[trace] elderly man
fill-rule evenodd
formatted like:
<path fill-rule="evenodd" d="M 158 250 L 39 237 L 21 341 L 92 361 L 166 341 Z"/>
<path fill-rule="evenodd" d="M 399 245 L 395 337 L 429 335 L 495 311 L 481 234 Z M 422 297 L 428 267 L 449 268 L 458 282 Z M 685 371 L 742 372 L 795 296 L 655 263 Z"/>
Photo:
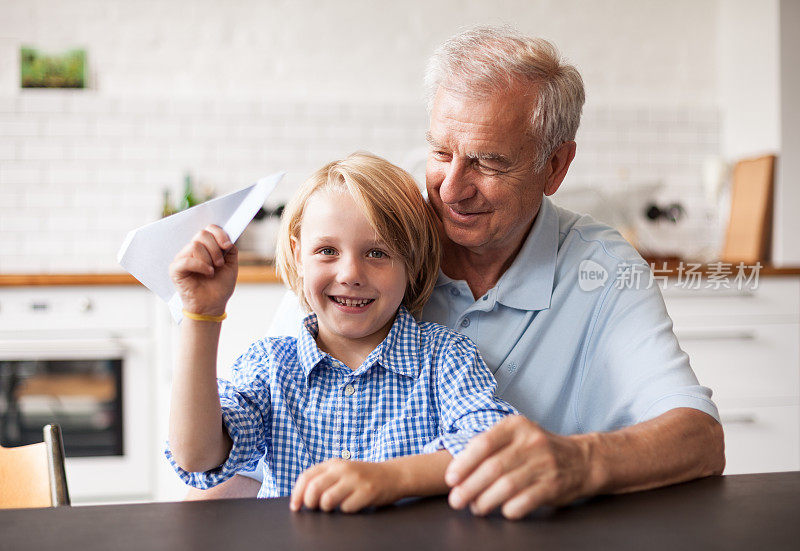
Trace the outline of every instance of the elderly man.
<path fill-rule="evenodd" d="M 548 42 L 497 29 L 477 28 L 451 38 L 432 56 L 426 77 L 429 93 L 430 124 L 427 138 L 431 148 L 425 173 L 429 199 L 440 220 L 444 249 L 441 273 L 434 292 L 421 317 L 441 323 L 472 337 L 498 382 L 498 393 L 525 415 L 509 417 L 475 439 L 449 464 L 450 505 L 484 515 L 499 506 L 507 518 L 520 518 L 541 505 L 562 505 L 584 496 L 640 490 L 721 473 L 724 467 L 723 434 L 709 389 L 699 385 L 675 337 L 658 286 L 616 285 L 614 279 L 635 265 L 646 271 L 642 258 L 615 230 L 555 206 L 547 197 L 557 192 L 576 153 L 575 137 L 584 101 L 583 81 L 575 68 L 562 62 L 556 49 Z M 215 490 L 192 491 L 190 498 L 255 495 L 260 483 L 238 475 Z M 284 309 L 279 318 L 293 321 L 296 316 Z"/>

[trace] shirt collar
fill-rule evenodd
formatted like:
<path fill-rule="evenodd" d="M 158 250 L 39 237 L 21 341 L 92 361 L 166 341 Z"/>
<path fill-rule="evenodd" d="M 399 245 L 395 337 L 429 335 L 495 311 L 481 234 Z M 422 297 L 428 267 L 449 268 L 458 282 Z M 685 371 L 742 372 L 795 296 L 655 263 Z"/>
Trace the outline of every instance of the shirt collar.
<path fill-rule="evenodd" d="M 511 265 L 502 275 L 493 289 L 495 300 L 506 306 L 522 310 L 538 311 L 549 308 L 552 294 L 558 249 L 558 240 L 559 224 L 557 210 L 549 199 L 544 196 L 539 211 L 522 247 Z M 436 287 L 455 283 L 455 281 L 440 271 L 436 284 Z"/>
<path fill-rule="evenodd" d="M 497 301 L 507 306 L 523 310 L 537 311 L 549 308 L 552 295 L 558 248 L 558 237 L 559 225 L 557 212 L 548 197 L 544 197 L 533 225 L 522 247 L 511 265 L 501 277 L 496 285 Z"/>
<path fill-rule="evenodd" d="M 302 322 L 302 329 L 299 335 L 297 348 L 299 361 L 307 379 L 312 371 L 326 356 L 318 347 L 315 341 L 316 336 L 318 333 L 318 320 L 316 314 L 312 312 L 305 317 Z"/>
<path fill-rule="evenodd" d="M 420 370 L 418 349 L 420 338 L 419 325 L 405 307 L 401 305 L 387 336 L 367 357 L 365 361 L 367 368 L 376 363 L 398 374 L 414 378 L 418 377 Z M 318 320 L 316 314 L 311 313 L 303 319 L 303 329 L 300 333 L 298 341 L 298 356 L 300 364 L 307 379 L 318 364 L 328 356 L 318 348 L 315 339 L 318 332 Z"/>
<path fill-rule="evenodd" d="M 418 323 L 402 304 L 399 309 L 394 323 L 387 336 L 378 348 L 380 352 L 380 362 L 384 367 L 402 375 L 417 379 L 420 372 L 419 352 L 420 331 Z"/>

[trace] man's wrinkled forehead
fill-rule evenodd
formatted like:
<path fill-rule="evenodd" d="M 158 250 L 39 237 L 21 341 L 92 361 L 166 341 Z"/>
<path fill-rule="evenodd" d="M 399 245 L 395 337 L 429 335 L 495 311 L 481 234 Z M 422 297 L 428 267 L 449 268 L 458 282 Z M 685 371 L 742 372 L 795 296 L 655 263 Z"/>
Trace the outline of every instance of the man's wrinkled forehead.
<path fill-rule="evenodd" d="M 458 149 L 460 153 L 481 159 L 499 159 L 512 160 L 519 152 L 519 148 L 536 140 L 531 131 L 531 100 L 511 89 L 483 99 L 452 92 L 448 89 L 440 88 L 435 96 L 430 115 L 429 129 L 425 137 L 431 146 L 449 150 Z"/>
<path fill-rule="evenodd" d="M 467 121 L 475 127 L 482 126 L 489 128 L 503 127 L 507 128 L 514 127 L 529 129 L 536 104 L 538 87 L 520 84 L 497 90 L 487 94 L 465 93 L 441 86 L 437 89 L 431 105 L 430 126 L 436 118 L 441 121 L 448 120 L 463 122 Z"/>

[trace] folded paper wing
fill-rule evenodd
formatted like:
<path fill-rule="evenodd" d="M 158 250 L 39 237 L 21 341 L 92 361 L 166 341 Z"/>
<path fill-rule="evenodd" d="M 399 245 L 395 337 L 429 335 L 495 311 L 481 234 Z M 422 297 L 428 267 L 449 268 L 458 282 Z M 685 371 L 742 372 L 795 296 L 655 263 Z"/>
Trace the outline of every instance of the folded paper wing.
<path fill-rule="evenodd" d="M 210 224 L 218 225 L 227 233 L 232 242 L 236 241 L 286 172 L 282 172 L 259 179 L 255 184 L 130 231 L 117 254 L 118 263 L 133 276 L 167 303 L 174 319 L 179 323 L 182 318 L 182 305 L 169 276 L 169 265 L 181 249 L 201 230 Z"/>

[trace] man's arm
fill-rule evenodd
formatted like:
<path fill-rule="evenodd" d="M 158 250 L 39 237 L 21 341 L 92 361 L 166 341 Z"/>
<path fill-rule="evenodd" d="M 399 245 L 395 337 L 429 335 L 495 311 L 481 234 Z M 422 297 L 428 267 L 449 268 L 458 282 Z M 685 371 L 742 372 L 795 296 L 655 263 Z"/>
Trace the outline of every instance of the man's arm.
<path fill-rule="evenodd" d="M 725 464 L 723 436 L 709 389 L 700 386 L 672 330 L 672 324 L 657 286 L 614 287 L 606 287 L 599 300 L 582 355 L 580 387 L 571 397 L 579 434 L 564 437 L 550 433 L 524 418 L 509 418 L 473 441 L 448 469 L 447 483 L 453 488 L 449 500 L 455 508 L 470 506 L 475 513 L 484 514 L 500 505 L 505 516 L 519 519 L 540 505 L 559 505 L 600 493 L 619 493 L 656 487 L 722 472 Z"/>
<path fill-rule="evenodd" d="M 453 460 L 446 474 L 446 480 L 451 487 L 450 504 L 459 509 L 469 504 L 474 514 L 486 514 L 500 505 L 506 518 L 521 518 L 541 505 L 563 505 L 582 497 L 605 493 L 622 493 L 652 488 L 722 473 L 725 464 L 722 426 L 710 415 L 690 408 L 677 408 L 645 422 L 612 432 L 565 436 L 549 433 L 520 415 L 504 419 L 489 431 L 473 439 L 465 450 Z"/>

